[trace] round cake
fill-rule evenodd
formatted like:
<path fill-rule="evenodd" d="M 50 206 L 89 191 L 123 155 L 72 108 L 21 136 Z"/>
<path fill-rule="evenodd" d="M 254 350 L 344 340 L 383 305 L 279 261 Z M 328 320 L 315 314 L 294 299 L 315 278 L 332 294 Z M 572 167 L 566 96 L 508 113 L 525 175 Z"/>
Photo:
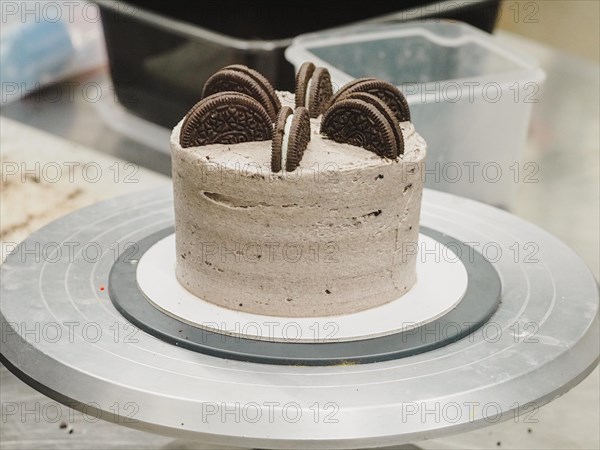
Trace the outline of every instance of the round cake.
<path fill-rule="evenodd" d="M 339 119 L 348 127 L 346 113 L 353 100 L 337 108 L 341 113 L 336 116 L 333 105 L 308 115 L 308 110 L 296 105 L 294 94 L 281 92 L 276 94 L 279 102 L 281 139 L 277 140 L 278 118 L 269 113 L 273 134 L 266 140 L 247 113 L 233 107 L 204 115 L 211 121 L 218 114 L 226 114 L 226 125 L 203 125 L 203 136 L 250 125 L 252 137 L 211 138 L 210 143 L 186 142 L 190 127 L 200 127 L 191 116 L 204 106 L 197 106 L 174 128 L 171 139 L 177 261 L 175 271 L 180 284 L 201 299 L 228 308 L 263 315 L 294 317 L 328 316 L 351 313 L 374 307 L 398 299 L 416 283 L 416 263 L 420 208 L 423 187 L 422 176 L 426 145 L 409 121 L 395 122 L 402 140 L 401 153 L 392 158 L 379 156 L 371 147 L 382 144 L 376 139 L 367 139 L 371 150 L 351 144 L 366 141 L 361 122 L 373 127 L 368 118 L 359 117 L 347 141 L 339 137 Z M 277 141 L 289 163 L 299 141 L 304 147 L 294 167 L 272 168 Z M 239 94 L 235 102 L 256 108 L 244 94 Z M 294 128 L 292 117 L 303 118 L 305 125 Z M 331 123 L 324 133 L 324 120 Z M 355 100 L 356 105 L 368 104 L 362 100 Z M 296 137 L 305 128 L 303 139 Z M 332 102 L 329 95 L 322 103 Z"/>

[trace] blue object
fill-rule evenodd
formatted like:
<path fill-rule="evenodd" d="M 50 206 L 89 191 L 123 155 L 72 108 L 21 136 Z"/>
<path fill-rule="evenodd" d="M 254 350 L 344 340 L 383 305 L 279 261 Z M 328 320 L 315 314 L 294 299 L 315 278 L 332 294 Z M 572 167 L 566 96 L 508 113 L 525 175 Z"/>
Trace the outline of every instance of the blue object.
<path fill-rule="evenodd" d="M 61 21 L 52 22 L 48 21 L 22 23 L 8 30 L 2 37 L 2 44 L 0 52 L 0 80 L 2 84 L 2 95 L 1 104 L 16 100 L 22 95 L 29 94 L 43 85 L 54 80 L 59 77 L 65 65 L 73 55 L 75 50 L 66 25 Z"/>

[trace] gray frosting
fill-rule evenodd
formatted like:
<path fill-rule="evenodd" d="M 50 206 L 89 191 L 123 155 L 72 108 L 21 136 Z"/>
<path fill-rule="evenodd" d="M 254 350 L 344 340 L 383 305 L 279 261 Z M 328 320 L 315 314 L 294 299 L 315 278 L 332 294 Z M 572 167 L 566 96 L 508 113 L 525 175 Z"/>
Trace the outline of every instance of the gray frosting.
<path fill-rule="evenodd" d="M 270 141 L 185 148 L 179 145 L 180 122 L 174 129 L 171 137 L 177 257 L 176 275 L 181 284 L 196 296 L 225 307 L 260 314 L 291 317 L 327 316 L 356 312 L 394 300 L 408 291 L 416 281 L 416 246 L 423 184 L 422 174 L 427 145 L 409 122 L 401 123 L 405 144 L 405 154 L 395 161 L 385 160 L 362 148 L 333 142 L 318 133 L 320 119 L 311 119 L 311 139 L 300 165 L 294 172 L 273 174 L 270 170 Z"/>

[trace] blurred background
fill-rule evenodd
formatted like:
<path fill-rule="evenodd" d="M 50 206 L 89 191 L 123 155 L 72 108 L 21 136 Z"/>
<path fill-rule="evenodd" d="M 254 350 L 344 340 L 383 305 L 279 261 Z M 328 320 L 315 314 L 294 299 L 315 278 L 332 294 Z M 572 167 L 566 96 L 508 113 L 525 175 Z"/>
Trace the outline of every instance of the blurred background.
<path fill-rule="evenodd" d="M 592 0 L 575 1 L 563 0 L 550 0 L 539 2 L 519 2 L 503 1 L 501 7 L 501 14 L 496 28 L 523 36 L 574 55 L 593 61 L 599 61 L 600 56 L 599 43 L 600 2 Z M 518 14 L 533 14 L 537 16 L 538 22 L 518 20 Z"/>

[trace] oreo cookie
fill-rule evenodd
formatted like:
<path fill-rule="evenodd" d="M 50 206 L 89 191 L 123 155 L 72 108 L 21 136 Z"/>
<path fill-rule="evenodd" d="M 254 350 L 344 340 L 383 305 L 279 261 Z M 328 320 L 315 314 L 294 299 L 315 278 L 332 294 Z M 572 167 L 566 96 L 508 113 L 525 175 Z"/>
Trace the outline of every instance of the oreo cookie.
<path fill-rule="evenodd" d="M 400 151 L 400 144 L 397 139 L 397 133 L 393 130 L 397 127 L 395 115 L 389 110 L 362 99 L 352 98 L 344 98 L 337 101 L 325 112 L 321 124 L 320 133 L 339 143 L 345 143 L 367 149 L 384 158 L 396 159 Z"/>
<path fill-rule="evenodd" d="M 185 117 L 180 130 L 180 144 L 183 148 L 216 144 L 235 144 L 243 142 L 260 141 L 271 139 L 272 123 L 270 116 L 259 102 L 250 96 L 239 92 L 219 92 L 203 99 L 192 108 Z"/>
<path fill-rule="evenodd" d="M 310 117 L 315 118 L 322 114 L 327 107 L 333 94 L 330 74 L 326 68 L 316 67 L 310 62 L 304 62 L 300 68 L 296 77 L 295 90 L 295 101 L 296 107 L 307 107 Z"/>
<path fill-rule="evenodd" d="M 333 97 L 330 104 L 331 105 L 352 93 L 357 92 L 365 92 L 373 95 L 381 99 L 389 108 L 394 114 L 398 122 L 410 121 L 410 112 L 407 100 L 399 89 L 391 83 L 382 80 L 371 78 L 360 78 L 349 83 L 342 87 Z"/>
<path fill-rule="evenodd" d="M 303 107 L 299 107 L 294 110 L 288 107 L 283 107 L 279 113 L 274 129 L 273 127 L 271 154 L 271 170 L 276 173 L 284 169 L 288 172 L 292 172 L 299 166 L 305 150 L 310 140 L 310 117 L 307 109 Z"/>
<path fill-rule="evenodd" d="M 276 121 L 274 125 L 272 136 L 271 157 L 271 169 L 274 173 L 281 171 L 282 165 L 282 147 L 284 135 L 284 131 L 287 118 L 293 114 L 293 109 L 287 106 L 283 106 L 280 110 Z"/>
<path fill-rule="evenodd" d="M 359 78 L 349 82 L 340 88 L 333 96 L 330 102 L 330 106 L 337 101 L 341 99 L 344 95 L 346 93 L 351 89 L 352 89 L 357 85 L 366 81 L 374 81 L 378 79 L 367 76 L 366 78 Z"/>
<path fill-rule="evenodd" d="M 207 80 L 204 86 L 202 96 L 204 98 L 219 92 L 231 91 L 240 92 L 250 96 L 256 100 L 262 105 L 274 122 L 281 107 L 280 101 L 272 86 L 264 76 L 254 70 L 242 65 L 231 65 L 225 67 L 214 74 Z"/>
<path fill-rule="evenodd" d="M 364 101 L 376 107 L 384 116 L 392 118 L 395 116 L 388 106 L 379 98 L 371 94 L 364 92 L 352 92 L 343 97 L 346 99 L 356 99 Z M 399 124 L 396 120 L 392 120 L 391 123 L 395 138 L 398 150 L 398 154 L 404 154 L 404 138 Z"/>

